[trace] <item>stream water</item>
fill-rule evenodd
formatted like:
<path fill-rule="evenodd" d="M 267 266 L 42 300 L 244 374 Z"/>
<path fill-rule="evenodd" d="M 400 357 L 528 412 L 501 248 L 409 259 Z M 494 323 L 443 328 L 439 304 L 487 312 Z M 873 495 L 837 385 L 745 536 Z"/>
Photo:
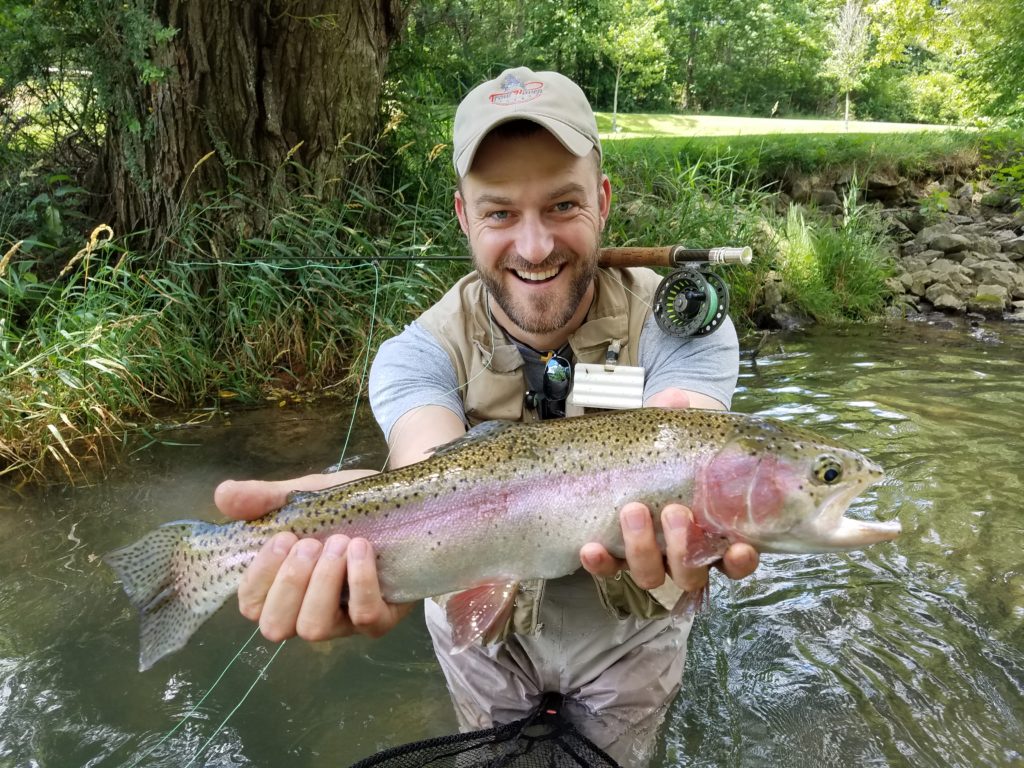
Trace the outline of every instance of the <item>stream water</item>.
<path fill-rule="evenodd" d="M 984 329 L 950 328 L 921 322 L 886 328 L 856 328 L 768 338 L 754 359 L 745 353 L 734 408 L 802 424 L 864 451 L 887 469 L 887 479 L 856 501 L 851 515 L 901 520 L 905 534 L 895 542 L 848 555 L 766 556 L 756 575 L 737 584 L 715 578 L 711 605 L 694 624 L 683 693 L 670 710 L 656 766 L 1024 766 L 1024 328 L 1001 324 Z M 0 768 L 91 766 L 343 766 L 383 748 L 456 730 L 446 691 L 418 612 L 379 642 L 359 639 L 316 645 L 291 640 L 280 649 L 257 637 L 232 607 L 221 611 L 179 652 L 144 674 L 137 673 L 137 618 L 99 556 L 165 521 L 191 517 L 216 519 L 211 490 L 224 477 L 290 477 L 336 462 L 352 411 L 323 406 L 216 414 L 195 426 L 159 432 L 160 440 L 126 455 L 100 483 L 0 492 Z M 366 408 L 358 408 L 348 454 L 353 466 L 380 466 L 383 444 Z M 236 652 L 238 659 L 204 698 Z"/>

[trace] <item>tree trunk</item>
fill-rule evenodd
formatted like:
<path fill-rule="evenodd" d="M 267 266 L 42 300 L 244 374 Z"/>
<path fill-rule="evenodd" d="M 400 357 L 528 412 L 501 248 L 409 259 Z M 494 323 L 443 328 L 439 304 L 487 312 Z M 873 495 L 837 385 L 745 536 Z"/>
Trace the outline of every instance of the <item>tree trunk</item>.
<path fill-rule="evenodd" d="M 151 61 L 167 75 L 149 82 L 126 78 L 120 89 L 120 103 L 108 119 L 103 171 L 110 187 L 112 215 L 121 233 L 147 229 L 150 246 L 170 235 L 182 209 L 208 191 L 231 188 L 231 230 L 242 236 L 265 231 L 269 211 L 284 190 L 302 181 L 305 191 L 325 197 L 347 176 L 352 145 L 369 145 L 375 136 L 379 99 L 390 46 L 400 32 L 409 0 L 264 0 L 155 0 L 154 12 L 163 26 L 178 30 L 170 41 L 156 44 Z"/>
<path fill-rule="evenodd" d="M 844 128 L 848 133 L 849 127 L 849 107 L 850 103 L 849 94 L 849 89 L 845 93 L 844 121 Z"/>

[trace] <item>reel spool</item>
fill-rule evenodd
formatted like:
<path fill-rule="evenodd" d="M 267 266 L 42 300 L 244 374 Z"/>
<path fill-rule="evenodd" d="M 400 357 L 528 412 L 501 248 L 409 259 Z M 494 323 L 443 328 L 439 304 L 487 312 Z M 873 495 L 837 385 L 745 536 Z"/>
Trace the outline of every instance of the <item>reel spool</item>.
<path fill-rule="evenodd" d="M 729 304 L 729 293 L 727 284 L 717 274 L 710 272 L 706 273 L 692 267 L 683 267 L 671 273 L 663 279 L 655 294 L 653 310 L 657 324 L 665 333 L 676 337 L 699 336 L 707 335 L 717 330 L 728 316 Z"/>

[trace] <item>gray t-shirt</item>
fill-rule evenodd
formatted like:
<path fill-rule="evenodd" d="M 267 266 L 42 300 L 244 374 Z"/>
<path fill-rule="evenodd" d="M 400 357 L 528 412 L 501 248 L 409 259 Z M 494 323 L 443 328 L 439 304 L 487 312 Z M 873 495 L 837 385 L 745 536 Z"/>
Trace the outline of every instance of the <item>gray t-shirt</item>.
<path fill-rule="evenodd" d="M 448 354 L 426 329 L 415 322 L 406 327 L 403 332 L 382 344 L 371 368 L 369 383 L 370 401 L 375 417 L 387 438 L 398 419 L 412 409 L 427 405 L 439 405 L 447 408 L 466 421 L 455 370 Z M 639 347 L 639 363 L 645 370 L 645 399 L 666 388 L 675 387 L 708 395 L 729 408 L 737 379 L 738 367 L 738 342 L 734 326 L 728 318 L 716 332 L 700 337 L 677 338 L 664 333 L 651 315 L 642 329 Z M 539 369 L 539 358 L 527 348 L 519 347 L 529 368 L 532 364 Z"/>

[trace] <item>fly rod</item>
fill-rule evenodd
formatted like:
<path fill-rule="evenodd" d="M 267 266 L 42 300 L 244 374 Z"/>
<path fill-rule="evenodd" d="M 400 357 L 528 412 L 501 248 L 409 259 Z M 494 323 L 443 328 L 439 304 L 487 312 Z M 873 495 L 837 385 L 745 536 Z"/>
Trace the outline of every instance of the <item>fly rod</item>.
<path fill-rule="evenodd" d="M 609 247 L 600 249 L 599 265 L 605 267 L 628 267 L 637 266 L 660 267 L 679 267 L 700 264 L 734 264 L 749 265 L 752 259 L 752 250 L 749 246 L 737 247 L 718 247 L 706 249 L 689 248 L 682 245 L 656 247 Z"/>
<path fill-rule="evenodd" d="M 606 247 L 599 250 L 598 264 L 602 267 L 679 267 L 700 265 L 729 264 L 750 265 L 752 258 L 752 249 L 748 246 L 737 247 L 691 248 L 681 245 L 650 247 Z M 372 261 L 471 261 L 469 256 L 431 255 L 421 255 L 399 256 L 371 256 Z"/>

